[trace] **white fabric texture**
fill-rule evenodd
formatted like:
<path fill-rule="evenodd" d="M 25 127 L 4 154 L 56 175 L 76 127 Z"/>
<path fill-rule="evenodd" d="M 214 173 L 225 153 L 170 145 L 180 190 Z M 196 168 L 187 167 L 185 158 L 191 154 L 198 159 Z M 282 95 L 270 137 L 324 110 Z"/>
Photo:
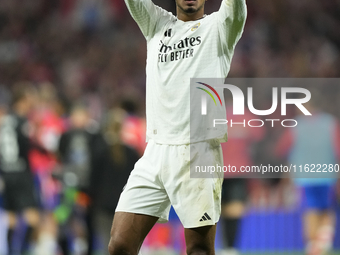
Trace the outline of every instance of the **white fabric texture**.
<path fill-rule="evenodd" d="M 199 20 L 184 22 L 179 20 L 171 13 L 153 4 L 151 0 L 125 0 L 128 9 L 140 28 L 147 41 L 146 96 L 147 138 L 163 144 L 184 144 L 217 138 L 222 141 L 226 136 L 226 125 L 219 125 L 220 129 L 213 135 L 200 131 L 193 130 L 194 126 L 190 128 L 190 117 L 191 111 L 196 111 L 201 109 L 190 109 L 190 78 L 225 78 L 228 74 L 235 46 L 242 34 L 246 17 L 246 7 L 245 0 L 222 0 L 220 10 Z M 190 131 L 196 135 L 190 138 Z M 219 117 L 225 119 L 225 110 L 224 115 Z"/>

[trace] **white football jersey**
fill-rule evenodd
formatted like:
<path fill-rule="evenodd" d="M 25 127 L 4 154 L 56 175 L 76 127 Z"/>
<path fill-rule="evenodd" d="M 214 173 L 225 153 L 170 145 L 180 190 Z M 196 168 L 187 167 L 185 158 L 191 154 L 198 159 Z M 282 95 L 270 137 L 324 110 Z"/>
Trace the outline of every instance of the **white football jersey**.
<path fill-rule="evenodd" d="M 200 111 L 200 109 L 190 109 L 190 87 L 190 78 L 225 78 L 228 74 L 235 46 L 242 34 L 246 17 L 246 7 L 245 0 L 223 0 L 219 10 L 198 20 L 185 22 L 179 20 L 171 13 L 153 4 L 151 0 L 125 0 L 128 9 L 140 28 L 147 41 L 146 94 L 147 138 L 152 139 L 157 143 L 166 144 L 185 144 L 217 138 L 225 142 L 227 129 L 225 124 L 219 126 L 217 132 L 205 132 L 203 128 L 194 131 L 195 126 L 200 127 L 200 123 L 190 126 L 190 115 L 193 110 Z M 224 115 L 218 117 L 226 120 L 225 108 L 223 101 Z"/>

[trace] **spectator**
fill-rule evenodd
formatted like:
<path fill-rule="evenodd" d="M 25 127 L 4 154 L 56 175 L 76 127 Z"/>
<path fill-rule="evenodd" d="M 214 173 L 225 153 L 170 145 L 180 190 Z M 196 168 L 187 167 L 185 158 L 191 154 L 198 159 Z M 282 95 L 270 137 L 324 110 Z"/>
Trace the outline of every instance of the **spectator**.
<path fill-rule="evenodd" d="M 12 112 L 3 113 L 0 117 L 0 170 L 4 183 L 4 208 L 7 212 L 9 221 L 8 236 L 8 249 L 10 254 L 21 253 L 28 250 L 33 231 L 37 229 L 39 222 L 38 199 L 34 183 L 33 175 L 31 171 L 29 159 L 29 152 L 33 148 L 29 137 L 30 129 L 30 125 L 27 118 L 34 105 L 35 95 L 35 91 L 29 83 L 21 83 L 15 85 L 12 104 Z M 19 247 L 13 243 L 14 232 L 20 221 L 21 215 L 28 227 L 25 233 L 23 244 Z"/>
<path fill-rule="evenodd" d="M 297 118 L 299 125 L 293 129 L 286 129 L 279 141 L 276 149 L 278 155 L 287 157 L 288 163 L 298 167 L 302 167 L 315 168 L 315 172 L 307 172 L 298 170 L 291 174 L 295 184 L 303 189 L 306 206 L 303 221 L 307 255 L 320 255 L 331 251 L 335 229 L 335 217 L 334 210 L 336 182 L 339 174 L 334 171 L 325 173 L 317 171 L 318 167 L 328 166 L 338 164 L 340 157 L 340 128 L 338 120 L 329 114 L 320 111 L 314 103 L 310 102 L 305 106 L 312 112 L 312 116 L 306 116 L 302 115 Z"/>
<path fill-rule="evenodd" d="M 99 132 L 99 126 L 89 118 L 88 110 L 82 106 L 76 106 L 71 110 L 70 121 L 70 129 L 61 136 L 58 152 L 62 166 L 62 171 L 64 183 L 64 198 L 61 204 L 56 210 L 55 214 L 60 223 L 60 244 L 63 251 L 64 255 L 71 254 L 70 248 L 68 244 L 68 231 L 75 231 L 75 229 L 70 229 L 71 222 L 75 220 L 75 224 L 80 221 L 85 221 L 86 230 L 76 234 L 75 244 L 80 244 L 74 249 L 79 249 L 88 254 L 93 254 L 94 250 L 93 241 L 94 241 L 93 218 L 93 207 L 92 209 L 93 195 L 97 188 L 94 179 L 96 175 L 96 171 L 100 171 L 105 165 L 106 145 L 101 134 Z"/>
<path fill-rule="evenodd" d="M 96 171 L 95 183 L 96 189 L 95 200 L 94 198 L 96 209 L 96 224 L 97 230 L 103 242 L 105 251 L 110 239 L 110 231 L 112 220 L 120 194 L 127 181 L 129 175 L 135 164 L 140 157 L 137 151 L 131 147 L 123 143 L 121 139 L 121 130 L 126 114 L 122 109 L 116 108 L 117 109 L 110 110 L 108 114 L 104 132 L 106 140 L 109 146 L 108 157 L 108 162 L 106 166 Z"/>
<path fill-rule="evenodd" d="M 249 176 L 250 175 L 230 172 L 226 172 L 224 181 L 222 187 L 222 221 L 224 225 L 224 231 L 226 247 L 223 254 L 232 255 L 236 255 L 238 254 L 236 241 L 239 231 L 240 222 L 245 212 L 248 193 L 248 180 Z M 228 142 L 222 144 L 223 158 L 225 166 L 236 167 L 237 171 L 243 166 L 251 166 L 253 161 L 252 156 L 255 143 L 262 139 L 263 135 L 263 127 L 249 127 L 247 123 L 253 116 L 249 111 L 244 115 L 233 115 L 231 111 L 232 107 L 228 104 L 227 109 L 227 116 L 229 123 Z M 239 124 L 230 125 L 230 123 L 237 123 Z"/>

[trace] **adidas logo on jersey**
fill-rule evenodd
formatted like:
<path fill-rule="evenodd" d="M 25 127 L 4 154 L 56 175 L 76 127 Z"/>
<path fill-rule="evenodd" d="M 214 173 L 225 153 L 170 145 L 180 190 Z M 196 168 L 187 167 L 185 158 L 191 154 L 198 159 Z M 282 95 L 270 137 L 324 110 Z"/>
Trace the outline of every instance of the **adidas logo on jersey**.
<path fill-rule="evenodd" d="M 204 214 L 200 220 L 200 222 L 204 221 L 211 220 L 210 216 L 206 213 L 204 213 Z"/>

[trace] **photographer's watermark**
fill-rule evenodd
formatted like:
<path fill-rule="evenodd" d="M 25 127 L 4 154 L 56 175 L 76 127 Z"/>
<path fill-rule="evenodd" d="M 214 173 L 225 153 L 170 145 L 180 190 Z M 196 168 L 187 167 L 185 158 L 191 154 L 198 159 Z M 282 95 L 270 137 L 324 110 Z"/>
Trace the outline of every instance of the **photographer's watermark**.
<path fill-rule="evenodd" d="M 230 174 L 237 178 L 279 178 L 288 174 L 293 178 L 302 179 L 334 179 L 339 177 L 339 167 L 336 154 L 333 135 L 337 122 L 336 113 L 340 118 L 340 111 L 336 100 L 340 95 L 340 79 L 298 79 L 288 78 L 284 79 L 270 78 L 244 78 L 212 79 L 192 78 L 190 87 L 190 176 L 195 178 L 215 178 Z M 223 155 L 225 163 L 218 152 L 209 155 L 208 150 L 198 151 L 196 143 L 203 141 L 213 141 L 224 142 L 228 140 L 234 141 L 225 144 L 235 147 L 228 149 L 236 151 L 238 146 L 244 144 L 244 149 L 237 152 L 246 155 L 254 165 L 250 165 L 245 162 L 238 162 L 234 166 L 228 161 L 228 155 Z M 261 141 L 262 145 L 249 142 L 249 136 L 255 135 L 259 131 L 265 134 Z M 281 155 L 276 155 L 277 151 L 286 151 Z M 329 93 L 321 93 L 324 89 Z M 234 153 L 233 158 L 239 158 Z M 217 146 L 211 145 L 212 150 Z"/>
<path fill-rule="evenodd" d="M 219 95 L 216 89 L 220 88 L 223 89 L 227 89 L 231 92 L 233 100 L 233 115 L 245 115 L 245 97 L 241 89 L 235 85 L 229 84 L 215 84 L 214 86 L 201 82 L 195 82 L 198 84 L 207 88 L 197 87 L 196 88 L 204 91 L 201 96 L 201 115 L 207 115 L 207 95 L 209 95 L 217 107 L 217 104 L 213 94 L 214 93 L 220 102 L 220 106 L 223 107 L 221 98 L 225 97 Z M 287 116 L 287 105 L 294 105 L 305 115 L 312 115 L 304 105 L 306 103 L 311 99 L 311 94 L 308 89 L 297 87 L 281 87 L 281 116 Z M 256 119 L 240 122 L 233 122 L 233 120 L 221 119 L 213 119 L 213 128 L 217 125 L 225 125 L 229 123 L 231 126 L 236 125 L 240 125 L 254 127 L 262 127 L 267 122 L 271 124 L 271 127 L 274 127 L 276 122 L 278 122 L 284 127 L 295 127 L 299 123 L 294 119 L 286 119 L 282 120 L 278 119 Z M 254 107 L 253 98 L 254 96 L 252 87 L 247 87 L 247 105 L 250 112 L 255 115 L 260 116 L 265 116 L 273 114 L 278 109 L 278 87 L 272 87 L 272 104 L 270 108 L 266 110 L 259 110 Z M 288 95 L 293 93 L 303 95 L 303 98 L 289 98 Z M 207 89 L 211 89 L 210 93 Z"/>
<path fill-rule="evenodd" d="M 231 173 L 242 174 L 246 173 L 247 174 L 259 174 L 263 175 L 273 173 L 291 173 L 310 174 L 309 178 L 310 177 L 319 178 L 318 173 L 340 173 L 340 164 L 315 164 L 293 165 L 294 164 L 286 165 L 281 164 L 279 165 L 274 165 L 270 164 L 262 165 L 264 164 L 258 165 L 251 165 L 253 166 L 245 165 L 237 167 L 232 165 L 221 165 L 215 164 L 217 165 L 205 166 L 195 166 L 195 173 L 207 173 L 211 174 L 216 173 Z M 252 177 L 252 175 L 248 175 L 248 177 Z"/>

